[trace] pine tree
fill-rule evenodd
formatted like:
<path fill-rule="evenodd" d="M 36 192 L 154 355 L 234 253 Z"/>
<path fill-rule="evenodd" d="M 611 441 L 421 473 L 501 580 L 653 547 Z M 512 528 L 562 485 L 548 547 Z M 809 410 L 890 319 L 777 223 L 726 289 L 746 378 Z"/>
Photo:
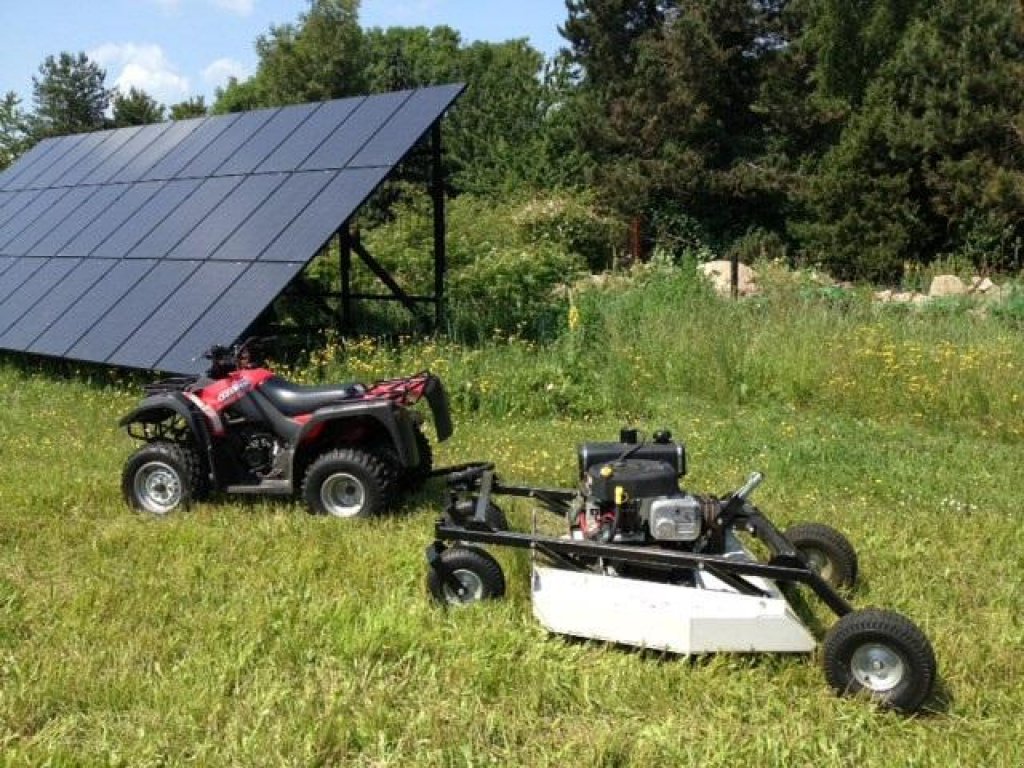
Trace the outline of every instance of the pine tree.
<path fill-rule="evenodd" d="M 181 120 L 198 117 L 204 117 L 207 113 L 207 107 L 203 96 L 199 95 L 178 103 L 171 105 L 169 109 L 171 120 Z"/>
<path fill-rule="evenodd" d="M 955 0 L 938 0 L 910 22 L 890 56 L 881 62 L 864 92 L 863 102 L 849 118 L 834 149 L 827 154 L 809 181 L 805 197 L 811 216 L 795 229 L 815 257 L 845 276 L 892 280 L 898 278 L 905 262 L 923 263 L 943 254 L 965 257 L 980 266 L 1012 266 L 1024 235 L 1024 95 L 1019 87 L 1024 70 L 1024 29 L 1019 5 L 1001 0 L 978 0 L 970 5 Z"/>
<path fill-rule="evenodd" d="M 24 152 L 29 148 L 32 142 L 29 132 L 29 119 L 21 110 L 19 97 L 12 91 L 5 94 L 0 101 L 0 170 L 6 168 Z"/>
<path fill-rule="evenodd" d="M 48 56 L 39 69 L 39 75 L 33 78 L 33 95 L 35 106 L 32 129 L 34 136 L 41 137 L 68 134 L 101 129 L 106 125 L 105 113 L 110 103 L 110 92 L 105 86 L 106 72 L 83 53 L 75 55 L 63 51 L 58 57 Z"/>
<path fill-rule="evenodd" d="M 126 94 L 115 90 L 113 97 L 113 122 L 115 127 L 142 125 L 160 122 L 164 119 L 165 108 L 146 92 L 133 86 Z"/>

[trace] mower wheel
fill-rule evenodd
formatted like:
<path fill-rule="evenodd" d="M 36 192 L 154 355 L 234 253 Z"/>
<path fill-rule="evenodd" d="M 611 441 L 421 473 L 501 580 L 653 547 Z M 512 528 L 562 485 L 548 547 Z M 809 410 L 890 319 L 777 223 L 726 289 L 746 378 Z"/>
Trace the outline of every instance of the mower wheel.
<path fill-rule="evenodd" d="M 155 441 L 143 445 L 128 458 L 122 473 L 122 493 L 127 503 L 134 509 L 161 516 L 165 515 L 180 507 L 187 508 L 192 500 L 200 497 L 201 485 L 198 454 L 191 446 L 164 441 Z"/>
<path fill-rule="evenodd" d="M 930 695 L 936 676 L 936 662 L 933 650 L 927 638 L 915 624 L 900 614 L 890 611 L 868 609 L 850 613 L 842 617 L 827 633 L 823 645 L 823 664 L 828 682 L 839 695 L 864 693 L 885 707 L 907 712 L 916 712 Z"/>
<path fill-rule="evenodd" d="M 484 514 L 484 521 L 492 531 L 507 531 L 509 526 L 505 513 L 497 504 L 489 501 Z M 456 508 L 459 524 L 463 524 L 475 516 L 476 498 L 458 500 Z"/>
<path fill-rule="evenodd" d="M 856 582 L 858 571 L 858 558 L 855 550 L 847 538 L 837 530 L 827 525 L 816 523 L 798 523 L 785 530 L 784 535 L 801 554 L 812 568 L 834 589 L 852 589 Z"/>
<path fill-rule="evenodd" d="M 307 470 L 302 490 L 303 497 L 311 513 L 342 518 L 368 517 L 378 514 L 386 508 L 395 483 L 394 471 L 383 461 L 374 455 L 356 449 L 339 449 L 324 454 L 315 460 Z"/>
<path fill-rule="evenodd" d="M 434 599 L 445 605 L 462 605 L 484 600 L 501 598 L 505 592 L 505 580 L 500 565 L 490 554 L 480 548 L 459 546 L 446 549 L 440 553 L 438 562 L 429 568 L 427 586 Z M 458 582 L 458 589 L 451 581 Z M 441 574 L 446 571 L 447 576 Z"/>

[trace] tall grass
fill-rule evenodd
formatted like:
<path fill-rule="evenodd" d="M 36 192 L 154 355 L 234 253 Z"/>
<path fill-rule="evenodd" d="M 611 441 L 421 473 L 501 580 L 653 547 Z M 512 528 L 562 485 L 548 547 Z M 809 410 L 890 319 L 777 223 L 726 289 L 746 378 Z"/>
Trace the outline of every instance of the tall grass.
<path fill-rule="evenodd" d="M 768 475 L 757 500 L 779 524 L 814 518 L 846 530 L 860 553 L 862 580 L 853 601 L 902 610 L 920 623 L 935 645 L 942 680 L 926 715 L 908 719 L 831 695 L 812 657 L 722 655 L 686 660 L 547 636 L 530 616 L 527 555 L 498 551 L 510 587 L 507 601 L 445 613 L 425 597 L 423 547 L 430 541 L 443 490 L 434 483 L 393 517 L 347 522 L 309 517 L 298 504 L 214 501 L 161 521 L 131 513 L 119 499 L 119 469 L 132 446 L 114 424 L 138 397 L 134 386 L 96 371 L 76 372 L 0 357 L 0 765 L 600 766 L 701 765 L 925 766 L 1022 764 L 1024 545 L 1018 523 L 1022 451 L 1019 414 L 1021 342 L 1001 319 L 955 311 L 920 314 L 883 312 L 857 296 L 836 299 L 786 283 L 760 300 L 735 303 L 716 299 L 685 270 L 572 294 L 580 320 L 547 345 L 501 336 L 471 349 L 436 340 L 393 347 L 359 339 L 329 345 L 295 373 L 310 381 L 389 376 L 428 366 L 444 375 L 455 405 L 456 435 L 438 448 L 438 463 L 491 458 L 510 481 L 572 484 L 575 442 L 612 437 L 626 420 L 646 429 L 667 426 L 688 443 L 693 489 L 720 492 L 737 485 L 751 468 Z M 525 503 L 507 509 L 517 528 L 531 525 L 531 508 Z"/>
<path fill-rule="evenodd" d="M 306 375 L 327 378 L 384 376 L 412 368 L 431 367 L 447 378 L 457 406 L 469 413 L 534 417 L 553 415 L 643 417 L 669 399 L 683 406 L 692 397 L 725 405 L 782 403 L 863 417 L 916 423 L 943 429 L 955 428 L 1011 441 L 1024 439 L 1024 338 L 1014 326 L 978 306 L 941 304 L 920 308 L 875 304 L 867 293 L 833 293 L 810 290 L 793 277 L 776 276 L 763 297 L 736 302 L 719 299 L 685 267 L 640 271 L 632 279 L 594 287 L 579 287 L 572 293 L 576 321 L 551 342 L 543 343 L 495 332 L 489 341 L 470 347 L 439 340 L 420 344 L 380 344 L 367 339 L 331 344 L 316 354 Z"/>

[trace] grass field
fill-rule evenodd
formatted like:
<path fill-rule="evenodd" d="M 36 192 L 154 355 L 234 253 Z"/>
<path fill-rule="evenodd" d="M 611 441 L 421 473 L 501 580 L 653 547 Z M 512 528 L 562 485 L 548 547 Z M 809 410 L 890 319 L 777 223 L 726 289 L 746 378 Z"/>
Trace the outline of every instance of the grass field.
<path fill-rule="evenodd" d="M 665 425 L 688 444 L 693 489 L 723 493 L 758 468 L 768 477 L 756 500 L 779 524 L 816 519 L 846 531 L 860 553 L 862 580 L 853 601 L 903 611 L 920 624 L 935 645 L 941 684 L 925 715 L 907 718 L 831 694 L 815 657 L 727 655 L 682 659 L 548 636 L 531 617 L 525 556 L 499 552 L 509 585 L 508 600 L 445 613 L 431 604 L 424 589 L 425 557 L 442 491 L 433 484 L 391 518 L 351 522 L 310 517 L 297 503 L 208 503 L 161 521 L 131 513 L 120 500 L 118 473 L 132 445 L 115 424 L 137 397 L 133 387 L 95 371 L 63 372 L 0 357 L 0 765 L 707 766 L 1018 766 L 1024 763 L 1024 577 L 1024 537 L 1018 524 L 1024 445 L 1021 332 L 997 319 L 953 311 L 925 316 L 880 316 L 868 306 L 793 299 L 731 305 L 667 280 L 644 287 L 579 300 L 582 326 L 546 346 L 501 339 L 476 350 L 423 342 L 395 352 L 360 343 L 328 350 L 304 370 L 308 378 L 398 374 L 425 363 L 443 372 L 456 405 L 456 436 L 438 449 L 438 463 L 493 458 L 509 481 L 570 484 L 577 441 L 612 438 L 626 420 L 649 431 Z M 509 510 L 514 525 L 528 526 L 531 512 L 526 504 Z"/>

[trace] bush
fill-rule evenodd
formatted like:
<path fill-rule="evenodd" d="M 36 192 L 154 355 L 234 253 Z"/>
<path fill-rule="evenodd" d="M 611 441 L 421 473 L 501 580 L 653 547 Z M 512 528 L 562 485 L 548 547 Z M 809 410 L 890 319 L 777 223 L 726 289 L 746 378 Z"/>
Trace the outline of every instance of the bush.
<path fill-rule="evenodd" d="M 533 200 L 522 205 L 497 206 L 490 200 L 464 195 L 451 201 L 447 210 L 448 279 L 446 301 L 450 332 L 458 339 L 477 340 L 491 337 L 494 333 L 523 335 L 533 338 L 550 337 L 563 319 L 568 303 L 555 295 L 556 287 L 573 281 L 587 267 L 581 249 L 591 249 L 592 255 L 611 248 L 601 234 L 608 225 L 580 201 L 569 198 Z M 412 292 L 429 293 L 433 287 L 433 236 L 431 212 L 427 200 L 418 200 L 404 206 L 393 221 L 364 235 L 370 252 L 389 269 L 401 285 Z M 375 278 L 363 269 L 354 282 L 359 290 L 372 289 Z"/>
<path fill-rule="evenodd" d="M 581 257 L 591 271 L 597 272 L 609 269 L 613 266 L 618 247 L 625 241 L 625 226 L 619 221 L 598 211 L 588 196 L 563 194 L 528 202 L 513 213 L 513 220 L 525 239 L 537 243 L 549 243 Z"/>
<path fill-rule="evenodd" d="M 559 297 L 556 288 L 575 279 L 583 270 L 582 261 L 559 247 L 548 244 L 541 244 L 531 249 L 496 247 L 451 275 L 448 289 L 450 330 L 456 339 L 477 341 L 497 333 L 510 334 L 532 338 L 553 338 L 564 325 L 568 305 L 563 292 Z"/>

